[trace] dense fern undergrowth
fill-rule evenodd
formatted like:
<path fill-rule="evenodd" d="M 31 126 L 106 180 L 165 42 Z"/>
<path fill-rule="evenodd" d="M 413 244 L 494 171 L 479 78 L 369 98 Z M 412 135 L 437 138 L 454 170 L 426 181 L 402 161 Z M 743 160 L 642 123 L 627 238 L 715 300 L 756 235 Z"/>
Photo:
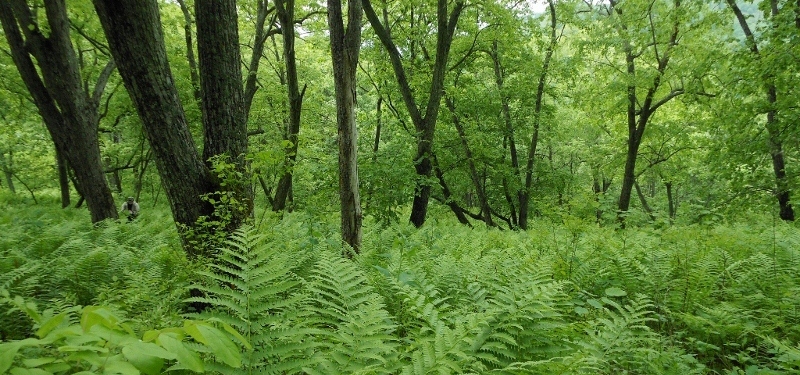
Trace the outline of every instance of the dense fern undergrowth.
<path fill-rule="evenodd" d="M 0 374 L 92 373 L 123 374 L 174 372 L 297 374 L 763 374 L 800 373 L 800 234 L 794 226 L 769 219 L 738 223 L 615 230 L 569 217 L 560 222 L 538 221 L 526 233 L 472 228 L 434 221 L 419 230 L 405 225 L 367 227 L 362 254 L 350 260 L 342 256 L 335 221 L 297 214 L 243 228 L 220 250 L 214 262 L 186 260 L 167 213 L 156 210 L 131 223 L 111 223 L 93 229 L 80 212 L 11 204 L 1 208 L 0 227 Z M 191 303 L 212 306 L 199 314 L 189 312 Z M 189 287 L 202 290 L 204 297 L 189 298 Z"/>

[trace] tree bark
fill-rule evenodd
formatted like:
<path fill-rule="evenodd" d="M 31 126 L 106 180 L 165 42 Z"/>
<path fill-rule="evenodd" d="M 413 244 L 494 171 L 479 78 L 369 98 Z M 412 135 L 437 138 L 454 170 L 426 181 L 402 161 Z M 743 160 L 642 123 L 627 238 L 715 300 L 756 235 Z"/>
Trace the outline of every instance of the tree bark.
<path fill-rule="evenodd" d="M 195 147 L 168 63 L 157 1 L 153 0 L 129 2 L 119 2 L 111 0 L 93 0 L 111 50 L 119 66 L 119 72 L 142 120 L 145 135 L 150 144 L 175 221 L 188 254 L 196 256 L 199 249 L 191 247 L 186 238 L 186 229 L 193 227 L 199 218 L 213 214 L 213 207 L 200 197 L 219 190 L 221 185 L 215 180 Z M 204 155 L 206 160 L 212 156 L 227 154 L 237 162 L 237 168 L 244 164 L 240 157 L 247 149 L 241 138 L 246 139 L 245 130 L 240 128 L 244 123 L 241 108 L 241 80 L 236 33 L 235 9 L 225 9 L 236 5 L 231 1 L 221 2 L 198 2 L 198 8 L 208 5 L 211 9 L 198 9 L 197 15 L 204 25 L 198 32 L 198 43 L 201 53 L 215 54 L 215 57 L 202 57 L 200 61 L 201 85 L 210 85 L 204 88 L 202 109 L 208 108 L 209 113 L 204 113 L 204 124 L 211 127 L 204 130 L 205 140 Z M 216 74 L 230 76 L 217 78 Z M 235 67 L 235 71 L 224 70 Z M 205 38 L 220 39 L 210 41 Z M 237 56 L 227 56 L 235 52 Z M 202 69 L 211 69 L 204 73 Z M 224 95 L 230 95 L 227 101 Z"/>
<path fill-rule="evenodd" d="M 356 122 L 356 77 L 361 39 L 362 0 L 347 0 L 347 25 L 345 29 L 341 0 L 328 0 L 327 5 L 336 102 L 339 152 L 339 192 L 341 212 L 341 229 L 342 239 L 358 254 L 362 239 L 362 214 L 360 202 L 357 156 L 357 140 L 358 136 Z"/>
<path fill-rule="evenodd" d="M 295 8 L 295 0 L 275 0 L 278 20 L 279 20 L 283 44 L 283 52 L 286 71 L 286 78 L 289 109 L 285 139 L 290 144 L 286 149 L 286 170 L 279 180 L 273 202 L 273 211 L 282 211 L 286 206 L 286 202 L 293 185 L 293 171 L 297 156 L 303 96 L 305 92 L 305 86 L 301 92 L 299 85 L 295 49 L 294 8 Z"/>
<path fill-rule="evenodd" d="M 192 29 L 193 22 L 191 13 L 184 0 L 176 0 L 178 2 L 184 17 L 184 30 L 186 49 L 186 55 L 189 66 L 190 78 L 193 89 L 193 97 L 198 103 L 201 101 L 200 84 L 200 79 L 198 73 L 197 62 L 194 51 L 193 35 L 193 27 Z"/>
<path fill-rule="evenodd" d="M 26 2 L 22 0 L 0 0 L 0 19 L 15 64 L 40 113 L 56 147 L 69 162 L 82 188 L 93 223 L 108 219 L 117 219 L 118 215 L 111 191 L 108 186 L 103 170 L 97 134 L 97 127 L 99 119 L 97 109 L 100 95 L 105 83 L 98 81 L 94 95 L 85 91 L 77 57 L 70 39 L 70 27 L 64 0 L 46 0 L 44 5 L 49 31 L 47 36 L 42 32 Z M 31 58 L 31 54 L 37 59 L 38 69 Z"/>
<path fill-rule="evenodd" d="M 655 221 L 656 217 L 654 216 L 653 211 L 647 201 L 645 196 L 642 192 L 641 188 L 637 180 L 634 184 L 637 194 L 643 209 L 650 219 L 651 221 Z"/>
<path fill-rule="evenodd" d="M 676 211 L 675 202 L 673 195 L 673 187 L 672 182 L 665 182 L 665 185 L 668 202 L 668 214 L 671 223 L 673 221 L 676 215 Z"/>
<path fill-rule="evenodd" d="M 444 90 L 444 80 L 447 69 L 449 54 L 457 22 L 464 7 L 464 2 L 457 0 L 453 9 L 448 15 L 448 0 L 437 0 L 437 35 L 436 52 L 425 113 L 424 116 L 414 97 L 402 62 L 400 53 L 387 29 L 388 25 L 383 25 L 372 7 L 370 0 L 363 0 L 364 12 L 379 39 L 388 53 L 400 89 L 401 95 L 417 132 L 417 144 L 414 159 L 414 165 L 417 176 L 410 221 L 416 227 L 421 227 L 426 219 L 428 206 L 431 195 L 431 186 L 430 179 L 433 170 L 432 155 L 435 127 Z"/>
<path fill-rule="evenodd" d="M 64 156 L 56 149 L 56 162 L 58 173 L 62 208 L 68 208 L 71 204 L 70 189 L 68 173 L 68 163 Z"/>

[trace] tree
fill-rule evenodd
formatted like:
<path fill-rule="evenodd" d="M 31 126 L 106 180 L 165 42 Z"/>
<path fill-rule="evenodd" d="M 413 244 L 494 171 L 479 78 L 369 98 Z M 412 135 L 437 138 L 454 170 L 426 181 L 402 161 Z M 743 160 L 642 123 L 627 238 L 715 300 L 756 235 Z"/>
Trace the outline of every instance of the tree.
<path fill-rule="evenodd" d="M 786 170 L 786 163 L 782 138 L 783 127 L 780 123 L 777 105 L 778 101 L 778 90 L 775 82 L 776 78 L 773 67 L 768 68 L 761 68 L 763 72 L 761 78 L 767 101 L 767 117 L 765 127 L 768 137 L 767 142 L 772 163 L 772 167 L 775 180 L 775 195 L 778 201 L 780 218 L 786 221 L 793 221 L 795 217 L 791 201 L 791 189 L 789 188 Z M 734 14 L 740 27 L 744 33 L 747 45 L 756 61 L 762 59 L 762 52 L 750 26 L 744 14 L 734 0 L 726 0 L 729 7 Z M 769 16 L 775 20 L 779 15 L 778 1 L 772 0 L 769 5 Z M 799 3 L 797 9 L 800 9 Z"/>
<path fill-rule="evenodd" d="M 230 193 L 245 209 L 236 210 L 220 230 L 230 230 L 238 226 L 249 213 L 251 205 L 251 193 L 248 186 L 227 181 L 223 184 L 210 170 L 210 158 L 224 155 L 228 157 L 242 180 L 247 180 L 244 155 L 247 149 L 246 127 L 242 101 L 242 87 L 236 6 L 235 0 L 215 1 L 197 1 L 196 6 L 199 73 L 202 103 L 204 144 L 202 158 L 195 147 L 168 63 L 157 0 L 152 0 L 121 3 L 109 0 L 93 0 L 112 54 L 119 63 L 119 72 L 141 118 L 145 134 L 150 144 L 174 218 L 190 255 L 196 254 L 200 249 L 190 247 L 186 236 L 201 217 L 214 215 L 214 208 L 207 197 L 216 193 Z"/>
<path fill-rule="evenodd" d="M 110 59 L 91 91 L 84 84 L 77 55 L 73 47 L 70 35 L 70 25 L 65 2 L 61 0 L 48 0 L 44 2 L 47 25 L 40 25 L 32 10 L 24 0 L 1 0 L 0 5 L 0 20 L 15 64 L 49 132 L 59 154 L 65 158 L 75 174 L 76 180 L 81 187 L 94 223 L 107 219 L 118 219 L 117 209 L 104 175 L 97 134 L 99 103 L 107 82 L 114 68 L 114 62 Z M 39 65 L 33 63 L 32 55 Z"/>
<path fill-rule="evenodd" d="M 381 22 L 373 8 L 370 0 L 364 0 L 364 12 L 376 35 L 388 53 L 403 101 L 417 133 L 416 153 L 414 157 L 414 165 L 417 176 L 415 192 L 410 217 L 411 223 L 418 228 L 425 223 L 431 192 L 431 179 L 434 168 L 433 146 L 436 124 L 442 97 L 444 93 L 444 81 L 448 66 L 450 50 L 458 20 L 465 5 L 464 1 L 457 0 L 451 12 L 448 13 L 448 0 L 437 0 L 436 47 L 427 99 L 425 107 L 420 107 L 413 93 L 400 52 L 388 29 L 389 25 Z"/>
<path fill-rule="evenodd" d="M 347 0 L 347 25 L 345 29 L 341 0 L 328 0 L 328 22 L 330 33 L 331 54 L 333 66 L 337 116 L 339 155 L 339 190 L 341 218 L 341 232 L 343 241 L 358 252 L 361 244 L 362 234 L 362 214 L 360 202 L 357 155 L 357 132 L 355 111 L 356 99 L 356 76 L 361 40 L 362 0 Z"/>

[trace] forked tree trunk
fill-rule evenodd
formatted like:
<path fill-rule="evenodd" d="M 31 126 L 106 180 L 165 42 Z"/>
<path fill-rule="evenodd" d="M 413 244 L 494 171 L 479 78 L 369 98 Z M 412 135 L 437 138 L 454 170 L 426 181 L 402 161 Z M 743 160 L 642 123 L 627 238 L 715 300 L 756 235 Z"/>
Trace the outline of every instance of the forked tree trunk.
<path fill-rule="evenodd" d="M 341 0 L 328 0 L 328 22 L 330 33 L 331 53 L 333 65 L 335 93 L 337 110 L 339 157 L 339 191 L 341 210 L 341 232 L 343 241 L 352 247 L 355 252 L 359 252 L 362 238 L 362 214 L 360 202 L 357 157 L 357 133 L 355 108 L 356 100 L 356 74 L 360 49 L 361 36 L 362 0 L 347 0 L 347 28 L 345 29 Z"/>
<path fill-rule="evenodd" d="M 199 61 L 205 142 L 202 159 L 194 144 L 168 63 L 157 0 L 122 2 L 110 0 L 93 0 L 112 53 L 119 65 L 119 72 L 142 120 L 144 132 L 149 142 L 176 223 L 182 236 L 186 250 L 193 256 L 198 249 L 187 242 L 186 229 L 194 227 L 199 217 L 213 215 L 213 207 L 200 197 L 221 190 L 220 184 L 211 174 L 205 162 L 210 156 L 227 155 L 235 162 L 237 172 L 245 174 L 243 156 L 246 151 L 246 132 L 242 107 L 242 88 L 235 2 L 231 0 L 209 2 L 197 2 L 198 33 Z M 248 192 L 229 186 L 244 204 L 250 204 Z M 231 221 L 235 226 L 248 212 L 235 212 Z"/>
<path fill-rule="evenodd" d="M 417 176 L 415 190 L 410 217 L 410 222 L 416 227 L 421 227 L 425 222 L 431 194 L 431 185 L 430 181 L 433 170 L 433 144 L 437 119 L 442 96 L 444 92 L 444 79 L 446 74 L 451 45 L 458 20 L 465 5 L 463 1 L 457 0 L 452 11 L 448 15 L 448 0 L 437 0 L 437 40 L 435 57 L 427 102 L 424 115 L 414 96 L 401 59 L 401 55 L 392 38 L 388 29 L 389 25 L 385 25 L 381 22 L 373 8 L 370 0 L 364 0 L 364 12 L 379 39 L 388 53 L 400 89 L 401 95 L 417 132 L 417 142 L 415 155 L 413 161 Z"/>
<path fill-rule="evenodd" d="M 26 1 L 20 0 L 0 1 L 0 19 L 15 64 L 40 113 L 56 147 L 69 162 L 83 191 L 93 223 L 109 218 L 116 219 L 118 215 L 114 201 L 103 172 L 97 133 L 98 116 L 97 109 L 108 75 L 101 75 L 92 93 L 85 92 L 78 62 L 70 37 L 70 28 L 65 1 L 47 0 L 44 5 L 49 31 L 43 33 Z M 31 55 L 37 59 L 38 67 L 34 65 Z"/>

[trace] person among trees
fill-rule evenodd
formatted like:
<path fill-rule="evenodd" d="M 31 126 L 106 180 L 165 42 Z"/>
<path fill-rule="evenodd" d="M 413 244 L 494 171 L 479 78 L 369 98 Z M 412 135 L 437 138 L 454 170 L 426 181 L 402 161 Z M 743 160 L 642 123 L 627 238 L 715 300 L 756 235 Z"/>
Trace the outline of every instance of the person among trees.
<path fill-rule="evenodd" d="M 126 202 L 122 205 L 121 209 L 126 215 L 129 221 L 131 221 L 137 217 L 139 213 L 140 208 L 137 202 L 135 202 L 134 197 L 127 197 Z"/>

